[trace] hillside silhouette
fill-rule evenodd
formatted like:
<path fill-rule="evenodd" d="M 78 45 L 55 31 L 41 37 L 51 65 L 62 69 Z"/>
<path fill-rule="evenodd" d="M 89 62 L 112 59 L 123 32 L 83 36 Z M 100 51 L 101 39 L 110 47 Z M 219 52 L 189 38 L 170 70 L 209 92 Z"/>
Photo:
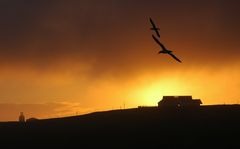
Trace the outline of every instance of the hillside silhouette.
<path fill-rule="evenodd" d="M 206 106 L 182 108 L 171 108 L 145 107 L 133 109 L 107 111 L 103 112 L 99 112 L 78 116 L 40 120 L 23 123 L 14 122 L 0 123 L 1 141 L 1 145 L 6 145 L 8 146 L 17 145 L 29 146 L 34 145 L 41 146 L 48 145 L 67 146 L 71 145 L 86 146 L 90 147 L 95 145 L 100 146 L 116 148 L 117 147 L 127 148 L 138 147 L 167 147 L 188 148 L 205 147 L 209 145 L 216 147 L 230 147 L 239 145 L 240 121 L 240 105 L 216 105 L 212 106 Z"/>

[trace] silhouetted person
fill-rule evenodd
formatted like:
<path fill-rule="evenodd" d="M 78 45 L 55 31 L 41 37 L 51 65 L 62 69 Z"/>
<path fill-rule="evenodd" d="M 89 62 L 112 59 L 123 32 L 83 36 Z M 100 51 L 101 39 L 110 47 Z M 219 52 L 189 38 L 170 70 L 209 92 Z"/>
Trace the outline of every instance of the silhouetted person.
<path fill-rule="evenodd" d="M 21 112 L 19 118 L 19 122 L 25 122 L 25 115 L 24 117 L 23 112 Z"/>

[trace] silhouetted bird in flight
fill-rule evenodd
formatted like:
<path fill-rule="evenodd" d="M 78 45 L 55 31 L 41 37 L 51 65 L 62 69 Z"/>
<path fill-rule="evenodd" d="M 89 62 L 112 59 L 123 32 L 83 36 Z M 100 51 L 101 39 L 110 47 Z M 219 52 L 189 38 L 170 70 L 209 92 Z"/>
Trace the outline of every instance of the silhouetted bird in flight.
<path fill-rule="evenodd" d="M 171 56 L 176 60 L 181 63 L 181 62 L 172 52 L 172 51 L 166 49 L 164 45 L 153 35 L 152 34 L 153 39 L 159 44 L 162 49 L 163 50 L 159 51 L 159 55 L 161 53 L 165 54 L 169 54 Z"/>
<path fill-rule="evenodd" d="M 150 17 L 150 21 L 152 25 L 152 28 L 149 28 L 154 31 L 155 31 L 158 37 L 160 38 L 159 30 L 161 29 L 157 28 L 155 24 L 151 18 Z"/>

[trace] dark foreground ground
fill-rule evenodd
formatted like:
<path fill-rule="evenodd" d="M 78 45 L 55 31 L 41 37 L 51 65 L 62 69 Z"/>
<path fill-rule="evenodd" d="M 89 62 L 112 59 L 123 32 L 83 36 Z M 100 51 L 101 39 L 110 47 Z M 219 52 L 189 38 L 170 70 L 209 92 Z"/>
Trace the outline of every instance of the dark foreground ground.
<path fill-rule="evenodd" d="M 84 147 L 113 148 L 121 147 L 122 148 L 135 148 L 139 147 L 152 148 L 212 148 L 240 148 L 240 105 L 224 105 L 220 106 L 205 106 L 197 108 L 162 109 L 158 108 L 145 108 L 121 110 L 94 113 L 80 116 L 54 119 L 42 120 L 22 124 L 18 123 L 0 123 L 0 146 L 22 146 L 34 148 L 35 147 L 42 147 L 71 146 L 75 145 L 79 148 Z"/>

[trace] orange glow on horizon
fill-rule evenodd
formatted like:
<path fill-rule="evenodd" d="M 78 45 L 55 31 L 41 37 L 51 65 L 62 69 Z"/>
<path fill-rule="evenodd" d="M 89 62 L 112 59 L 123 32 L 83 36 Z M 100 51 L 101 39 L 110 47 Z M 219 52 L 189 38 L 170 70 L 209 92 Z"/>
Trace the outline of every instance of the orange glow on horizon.
<path fill-rule="evenodd" d="M 11 119 L 18 116 L 19 111 L 27 111 L 26 115 L 31 116 L 35 116 L 39 118 L 45 118 L 59 116 L 66 116 L 78 114 L 83 114 L 91 112 L 123 108 L 135 108 L 138 106 L 157 106 L 158 101 L 160 101 L 164 95 L 191 95 L 195 98 L 200 98 L 205 105 L 212 104 L 238 104 L 239 100 L 238 92 L 240 88 L 240 81 L 233 81 L 238 79 L 239 70 L 235 69 L 236 65 L 232 65 L 231 68 L 225 68 L 217 72 L 213 72 L 206 69 L 201 70 L 191 70 L 183 72 L 178 70 L 171 72 L 173 71 L 144 73 L 138 76 L 131 77 L 135 79 L 119 79 L 115 77 L 108 77 L 97 80 L 92 80 L 87 78 L 83 79 L 76 75 L 56 74 L 56 78 L 52 80 L 55 75 L 51 74 L 49 78 L 47 75 L 41 76 L 39 75 L 37 80 L 35 80 L 36 74 L 27 78 L 22 78 L 18 76 L 24 76 L 24 74 L 14 77 L 9 76 L 9 82 L 1 92 L 2 97 L 10 97 L 6 89 L 12 89 L 15 94 L 11 98 L 23 102 L 17 102 L 20 104 L 8 104 L 10 110 L 8 114 L 12 114 Z M 0 117 L 0 121 L 8 118 L 5 117 Z M 26 82 L 23 84 L 24 80 L 29 80 L 30 78 L 31 82 Z M 49 104 L 50 99 L 52 103 L 56 102 L 58 104 Z M 6 106 L 6 104 L 0 104 L 0 106 Z M 48 104 L 40 104 L 38 103 L 48 103 Z M 231 77 L 227 76 L 231 73 Z M 10 81 L 14 79 L 14 83 Z M 5 83 L 2 80 L 0 83 Z M 3 107 L 1 112 L 4 112 Z M 30 104 L 23 104 L 25 103 L 32 103 Z M 40 111 L 44 108 L 43 112 Z M 33 102 L 32 99 L 36 99 Z M 52 114 L 47 114 L 48 112 Z"/>
<path fill-rule="evenodd" d="M 157 102 L 164 96 L 169 95 L 190 95 L 188 87 L 178 80 L 172 79 L 166 79 L 164 80 L 160 80 L 153 83 L 148 86 L 144 86 L 136 91 L 134 94 L 139 97 L 140 100 L 141 98 L 141 103 L 144 105 L 152 106 L 156 106 Z"/>

